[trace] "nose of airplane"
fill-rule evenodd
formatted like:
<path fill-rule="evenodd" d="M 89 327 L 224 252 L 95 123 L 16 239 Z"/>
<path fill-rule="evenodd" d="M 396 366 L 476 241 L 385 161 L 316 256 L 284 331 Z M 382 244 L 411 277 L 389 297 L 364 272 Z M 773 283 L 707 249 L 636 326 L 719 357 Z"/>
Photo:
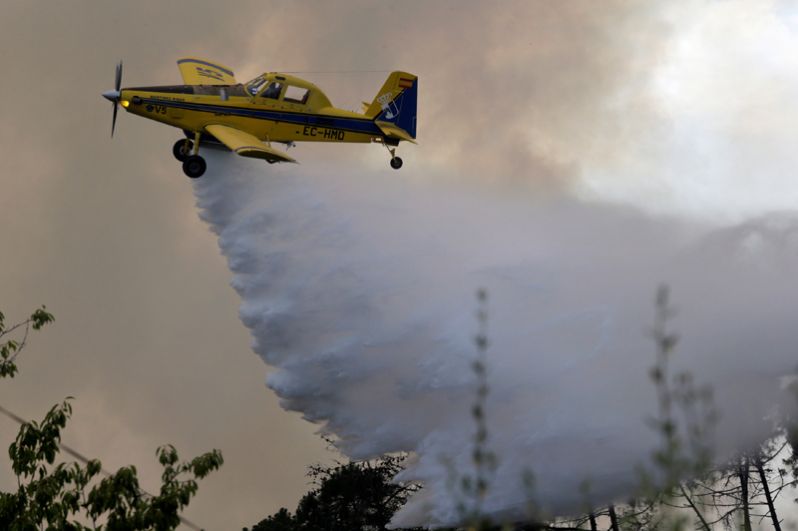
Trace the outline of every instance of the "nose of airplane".
<path fill-rule="evenodd" d="M 103 97 L 112 102 L 118 102 L 120 98 L 120 91 L 116 90 L 110 90 L 103 93 L 102 94 Z"/>

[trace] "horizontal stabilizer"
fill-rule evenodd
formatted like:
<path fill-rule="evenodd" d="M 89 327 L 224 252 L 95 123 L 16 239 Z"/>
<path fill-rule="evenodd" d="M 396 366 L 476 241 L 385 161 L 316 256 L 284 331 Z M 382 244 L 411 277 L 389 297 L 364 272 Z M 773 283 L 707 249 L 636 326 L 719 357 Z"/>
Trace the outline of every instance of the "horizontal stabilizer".
<path fill-rule="evenodd" d="M 379 121 L 374 121 L 379 128 L 385 135 L 414 143 L 417 143 L 410 134 L 403 129 L 389 122 Z"/>
<path fill-rule="evenodd" d="M 246 157 L 263 159 L 271 163 L 278 162 L 285 162 L 296 163 L 297 161 L 282 151 L 273 148 L 263 143 L 252 134 L 224 125 L 217 124 L 204 127 L 207 132 L 216 138 L 236 154 Z"/>

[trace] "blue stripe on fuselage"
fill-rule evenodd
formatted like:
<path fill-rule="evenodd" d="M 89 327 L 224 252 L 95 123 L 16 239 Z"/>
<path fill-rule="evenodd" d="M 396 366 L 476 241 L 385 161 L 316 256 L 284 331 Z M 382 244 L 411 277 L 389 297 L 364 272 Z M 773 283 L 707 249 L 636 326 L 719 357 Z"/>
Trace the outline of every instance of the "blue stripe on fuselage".
<path fill-rule="evenodd" d="M 309 125 L 337 129 L 350 132 L 368 134 L 376 136 L 384 136 L 381 130 L 370 119 L 349 118 L 285 111 L 263 110 L 237 107 L 185 102 L 147 98 L 142 98 L 142 105 L 151 104 L 209 113 L 225 115 L 232 115 L 303 125 Z"/>

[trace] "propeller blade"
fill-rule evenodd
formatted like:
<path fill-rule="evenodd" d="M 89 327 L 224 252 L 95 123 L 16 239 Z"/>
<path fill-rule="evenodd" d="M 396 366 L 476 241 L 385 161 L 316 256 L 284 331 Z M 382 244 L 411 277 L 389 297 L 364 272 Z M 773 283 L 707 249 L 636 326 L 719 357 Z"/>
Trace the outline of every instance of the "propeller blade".
<path fill-rule="evenodd" d="M 111 136 L 113 139 L 118 110 L 118 103 L 119 105 L 123 65 L 121 60 L 116 66 L 115 75 L 115 91 L 106 91 L 102 96 L 112 102 L 113 110 L 112 123 Z"/>
<path fill-rule="evenodd" d="M 111 137 L 113 138 L 118 109 L 118 105 L 115 101 L 113 104 L 113 111 L 112 124 Z"/>
<path fill-rule="evenodd" d="M 122 73 L 123 65 L 121 59 L 120 61 L 116 66 L 115 83 L 115 89 L 118 93 L 121 87 Z"/>

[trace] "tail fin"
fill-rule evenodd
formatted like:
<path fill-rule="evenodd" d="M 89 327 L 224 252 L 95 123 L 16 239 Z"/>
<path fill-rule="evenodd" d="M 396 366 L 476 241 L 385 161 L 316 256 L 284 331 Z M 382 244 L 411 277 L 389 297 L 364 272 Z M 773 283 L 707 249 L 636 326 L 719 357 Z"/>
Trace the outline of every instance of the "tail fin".
<path fill-rule="evenodd" d="M 418 78 L 414 75 L 405 72 L 395 71 L 390 74 L 377 96 L 365 111 L 365 115 L 373 120 L 391 123 L 408 133 L 410 137 L 416 138 L 416 122 Z"/>

